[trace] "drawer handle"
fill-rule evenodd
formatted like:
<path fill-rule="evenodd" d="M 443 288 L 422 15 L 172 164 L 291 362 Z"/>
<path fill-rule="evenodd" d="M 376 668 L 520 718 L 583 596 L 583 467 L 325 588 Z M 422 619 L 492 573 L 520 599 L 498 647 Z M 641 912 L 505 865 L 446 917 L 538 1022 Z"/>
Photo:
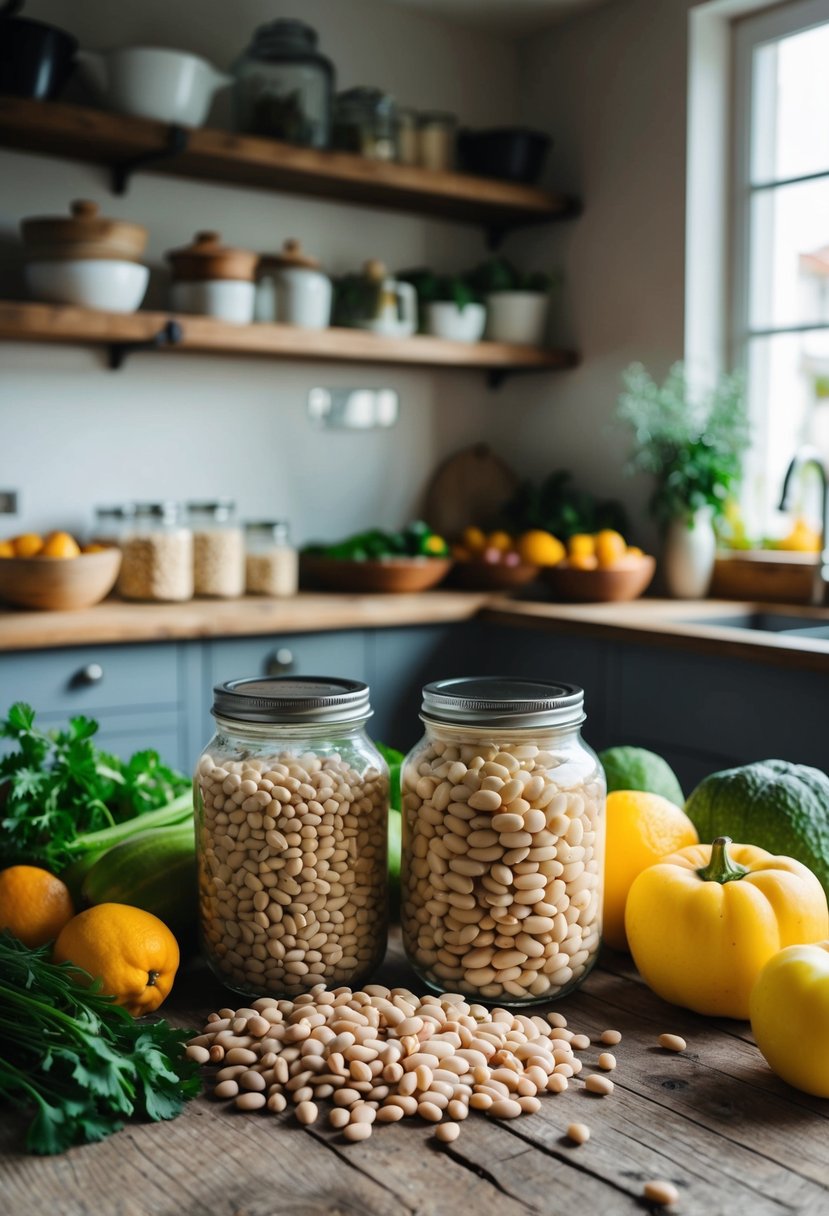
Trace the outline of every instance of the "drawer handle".
<path fill-rule="evenodd" d="M 104 676 L 104 671 L 102 666 L 97 663 L 90 663 L 76 672 L 70 681 L 70 687 L 87 687 L 101 682 Z"/>
<path fill-rule="evenodd" d="M 279 676 L 289 673 L 294 668 L 294 657 L 292 651 L 285 647 L 279 647 L 266 658 L 264 665 L 264 671 L 267 676 Z"/>

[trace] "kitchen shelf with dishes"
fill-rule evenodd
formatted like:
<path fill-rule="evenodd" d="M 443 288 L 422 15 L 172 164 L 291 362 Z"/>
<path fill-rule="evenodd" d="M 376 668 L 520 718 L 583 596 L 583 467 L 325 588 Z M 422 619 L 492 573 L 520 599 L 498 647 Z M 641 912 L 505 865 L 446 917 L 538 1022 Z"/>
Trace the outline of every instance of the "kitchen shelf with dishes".
<path fill-rule="evenodd" d="M 524 184 L 373 159 L 351 153 L 297 146 L 271 139 L 206 128 L 196 128 L 110 113 L 89 107 L 0 96 L 0 146 L 103 165 L 113 172 L 113 185 L 123 191 L 130 172 L 144 168 L 188 178 L 250 186 L 432 216 L 484 227 L 494 241 L 513 228 L 570 218 L 580 213 L 578 199 Z"/>

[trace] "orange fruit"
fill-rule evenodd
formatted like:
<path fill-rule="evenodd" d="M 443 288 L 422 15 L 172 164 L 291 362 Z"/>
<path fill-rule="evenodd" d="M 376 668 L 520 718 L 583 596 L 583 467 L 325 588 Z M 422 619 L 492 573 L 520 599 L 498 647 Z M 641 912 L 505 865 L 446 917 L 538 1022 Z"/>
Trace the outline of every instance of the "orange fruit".
<path fill-rule="evenodd" d="M 580 557 L 595 556 L 595 540 L 593 536 L 588 534 L 573 534 L 568 541 L 568 552 L 570 557 Z"/>
<path fill-rule="evenodd" d="M 698 834 L 693 824 L 681 808 L 660 795 L 639 791 L 623 791 L 611 792 L 607 798 L 607 826 L 603 926 L 603 941 L 616 950 L 628 950 L 625 929 L 625 905 L 630 887 L 641 872 L 667 855 L 687 846 L 698 843 Z"/>
<path fill-rule="evenodd" d="M 0 930 L 6 929 L 28 947 L 35 948 L 54 940 L 74 915 L 74 909 L 68 888 L 59 878 L 42 868 L 25 865 L 16 865 L 0 871 Z"/>
<path fill-rule="evenodd" d="M 507 552 L 513 548 L 513 539 L 510 534 L 502 530 L 491 532 L 486 538 L 486 548 L 493 549 L 503 552 Z"/>
<path fill-rule="evenodd" d="M 90 554 L 102 552 L 105 552 L 109 546 L 104 545 L 96 542 L 92 542 L 83 546 L 81 550 L 82 554 Z"/>
<path fill-rule="evenodd" d="M 567 566 L 573 569 L 584 570 L 596 570 L 598 566 L 598 560 L 594 554 L 577 554 L 571 554 L 566 563 Z"/>
<path fill-rule="evenodd" d="M 40 553 L 43 547 L 43 540 L 40 535 L 32 533 L 26 533 L 13 538 L 11 542 L 13 546 L 15 556 L 24 558 L 36 556 Z"/>
<path fill-rule="evenodd" d="M 644 556 L 644 552 L 641 548 L 634 546 L 629 546 L 627 550 L 627 557 L 633 557 L 640 558 Z"/>
<path fill-rule="evenodd" d="M 463 530 L 461 538 L 461 546 L 471 554 L 476 554 L 482 552 L 486 546 L 487 542 L 486 535 L 480 528 L 474 526 L 470 526 Z"/>
<path fill-rule="evenodd" d="M 15 556 L 14 544 L 9 540 L 0 540 L 0 558 L 10 558 Z"/>
<path fill-rule="evenodd" d="M 68 961 L 102 981 L 102 992 L 111 995 L 135 1017 L 148 1013 L 159 1007 L 171 990 L 180 959 L 178 943 L 169 928 L 157 917 L 139 908 L 115 903 L 102 903 L 77 914 L 61 931 L 54 948 L 54 962 Z"/>
<path fill-rule="evenodd" d="M 48 534 L 39 556 L 63 559 L 77 558 L 81 551 L 80 547 L 72 536 L 68 532 L 57 531 Z"/>
<path fill-rule="evenodd" d="M 613 566 L 620 558 L 624 556 L 627 550 L 626 542 L 620 533 L 610 529 L 606 529 L 599 532 L 595 538 L 595 553 L 599 567 L 605 568 Z"/>
<path fill-rule="evenodd" d="M 566 554 L 565 548 L 559 540 L 549 532 L 537 529 L 525 532 L 519 539 L 517 545 L 517 551 L 522 561 L 528 565 L 547 566 L 553 566 L 562 561 Z"/>

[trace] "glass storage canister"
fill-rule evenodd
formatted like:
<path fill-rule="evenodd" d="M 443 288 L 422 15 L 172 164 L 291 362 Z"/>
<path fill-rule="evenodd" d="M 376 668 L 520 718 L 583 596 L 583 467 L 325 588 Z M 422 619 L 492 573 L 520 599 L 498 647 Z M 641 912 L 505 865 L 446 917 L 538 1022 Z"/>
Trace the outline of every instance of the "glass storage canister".
<path fill-rule="evenodd" d="M 237 598 L 243 595 L 245 587 L 245 551 L 243 530 L 235 520 L 235 503 L 228 499 L 211 502 L 191 502 L 187 504 L 188 522 L 193 534 L 193 561 L 194 595 L 218 598 Z"/>
<path fill-rule="evenodd" d="M 457 120 L 453 115 L 440 112 L 425 112 L 418 115 L 418 162 L 420 166 L 435 171 L 449 171 L 454 169 Z"/>
<path fill-rule="evenodd" d="M 408 755 L 402 769 L 402 925 L 406 953 L 417 974 L 434 989 L 456 991 L 480 1000 L 527 1004 L 555 999 L 579 985 L 592 967 L 600 945 L 605 833 L 605 778 L 596 754 L 581 739 L 584 692 L 574 685 L 494 677 L 444 680 L 424 686 L 422 712 L 426 736 Z"/>
<path fill-rule="evenodd" d="M 204 952 L 214 972 L 226 985 L 245 994 L 284 995 L 305 991 L 318 983 L 355 985 L 365 980 L 384 957 L 387 931 L 387 845 L 389 790 L 388 768 L 364 730 L 371 711 L 367 684 L 350 680 L 278 677 L 235 680 L 215 687 L 212 712 L 218 729 L 197 763 L 194 786 L 201 925 Z"/>
<path fill-rule="evenodd" d="M 246 555 L 245 564 L 246 591 L 250 594 L 266 595 L 276 597 L 290 597 L 298 592 L 299 562 L 297 550 L 290 544 L 288 523 L 281 521 L 258 521 L 245 524 Z"/>
<path fill-rule="evenodd" d="M 134 513 L 134 508 L 129 504 L 108 506 L 97 506 L 94 510 L 94 522 L 90 537 L 90 543 L 99 545 L 116 547 L 121 545 L 126 531 Z"/>
<path fill-rule="evenodd" d="M 193 594 L 193 539 L 191 530 L 183 524 L 180 504 L 173 502 L 136 504 L 132 518 L 126 526 L 122 543 L 122 562 L 118 585 L 118 593 L 125 599 L 171 602 L 190 600 Z"/>
<path fill-rule="evenodd" d="M 332 99 L 334 90 L 334 69 L 330 60 L 317 51 L 318 35 L 312 28 L 300 20 L 278 19 L 257 29 L 249 46 L 234 66 L 234 126 L 238 131 L 267 136 L 301 146 L 324 148 L 330 144 Z"/>
<path fill-rule="evenodd" d="M 398 123 L 397 108 L 394 98 L 379 89 L 367 87 L 356 87 L 338 94 L 334 104 L 333 131 L 333 146 L 341 150 L 358 154 L 373 160 L 392 161 L 397 160 L 397 139 Z"/>

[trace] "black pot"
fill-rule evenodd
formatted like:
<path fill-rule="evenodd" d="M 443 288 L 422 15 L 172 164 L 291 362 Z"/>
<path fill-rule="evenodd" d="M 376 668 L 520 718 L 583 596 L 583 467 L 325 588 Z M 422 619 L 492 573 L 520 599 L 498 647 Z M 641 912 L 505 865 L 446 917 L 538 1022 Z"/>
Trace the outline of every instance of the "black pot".
<path fill-rule="evenodd" d="M 505 128 L 480 131 L 461 131 L 458 137 L 458 154 L 461 167 L 467 172 L 481 176 L 527 184 L 535 184 L 540 176 L 546 154 L 551 144 L 550 138 L 544 134 L 525 128 Z"/>
<path fill-rule="evenodd" d="M 53 100 L 60 94 L 73 70 L 78 43 L 74 37 L 57 27 L 27 18 L 13 15 L 22 4 L 14 0 L 0 8 L 0 94 L 44 100 Z"/>

